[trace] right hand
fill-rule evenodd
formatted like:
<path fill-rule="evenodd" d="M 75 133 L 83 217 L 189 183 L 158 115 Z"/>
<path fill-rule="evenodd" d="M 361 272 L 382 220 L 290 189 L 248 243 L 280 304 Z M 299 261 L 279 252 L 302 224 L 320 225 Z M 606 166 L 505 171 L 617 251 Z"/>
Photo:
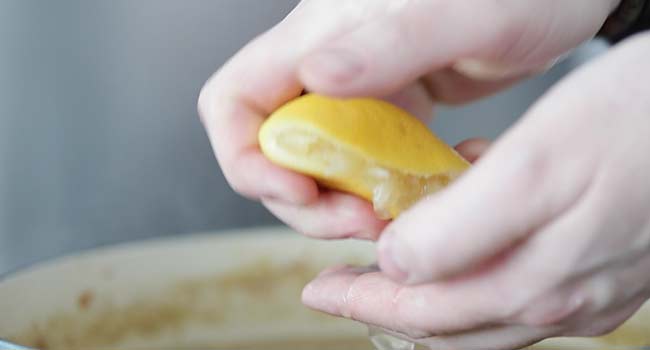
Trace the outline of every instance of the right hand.
<path fill-rule="evenodd" d="M 423 120 L 429 119 L 434 103 L 460 104 L 491 94 L 525 77 L 545 69 L 559 57 L 593 36 L 617 4 L 618 0 L 531 1 L 445 0 L 418 1 L 376 0 L 337 1 L 332 0 L 304 0 L 282 22 L 250 43 L 208 80 L 199 97 L 199 110 L 217 158 L 230 185 L 238 192 L 250 198 L 258 199 L 278 217 L 299 232 L 321 238 L 354 238 L 376 239 L 387 223 L 376 218 L 370 204 L 352 195 L 319 189 L 314 180 L 272 164 L 260 152 L 257 142 L 257 132 L 264 119 L 281 105 L 298 96 L 304 90 L 341 97 L 374 96 L 395 103 Z M 474 157 L 484 148 L 484 144 L 469 142 L 463 148 L 473 150 L 465 156 Z"/>

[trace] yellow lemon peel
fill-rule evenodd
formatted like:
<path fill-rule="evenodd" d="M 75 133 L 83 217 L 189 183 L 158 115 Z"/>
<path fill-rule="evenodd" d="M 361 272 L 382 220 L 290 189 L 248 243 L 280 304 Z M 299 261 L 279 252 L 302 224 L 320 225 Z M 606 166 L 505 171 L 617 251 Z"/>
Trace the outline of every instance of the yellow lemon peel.
<path fill-rule="evenodd" d="M 326 187 L 354 194 L 372 202 L 378 214 L 383 218 L 394 218 L 424 196 L 435 192 L 446 186 L 469 167 L 469 163 L 428 129 L 426 125 L 405 111 L 387 102 L 369 98 L 339 99 L 313 94 L 307 94 L 291 101 L 276 110 L 263 124 L 259 132 L 259 142 L 262 152 L 274 163 L 312 177 Z"/>

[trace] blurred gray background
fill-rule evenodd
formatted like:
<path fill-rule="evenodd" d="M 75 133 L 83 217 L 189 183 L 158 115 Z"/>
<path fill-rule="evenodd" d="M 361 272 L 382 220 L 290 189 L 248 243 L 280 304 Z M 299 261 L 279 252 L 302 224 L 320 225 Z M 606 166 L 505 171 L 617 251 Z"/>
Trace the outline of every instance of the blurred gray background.
<path fill-rule="evenodd" d="M 212 154 L 207 139 L 196 114 L 196 99 L 199 89 L 208 76 L 250 39 L 283 18 L 298 1 L 280 0 L 146 0 L 76 1 L 0 0 L 0 274 L 32 262 L 95 246 L 150 237 L 277 223 L 259 204 L 242 199 L 228 188 Z M 551 84 L 576 65 L 605 48 L 603 44 L 592 44 L 579 50 L 565 62 L 543 76 L 519 85 L 498 96 L 458 109 L 441 108 L 432 127 L 451 143 L 476 135 L 494 138 L 516 119 Z"/>

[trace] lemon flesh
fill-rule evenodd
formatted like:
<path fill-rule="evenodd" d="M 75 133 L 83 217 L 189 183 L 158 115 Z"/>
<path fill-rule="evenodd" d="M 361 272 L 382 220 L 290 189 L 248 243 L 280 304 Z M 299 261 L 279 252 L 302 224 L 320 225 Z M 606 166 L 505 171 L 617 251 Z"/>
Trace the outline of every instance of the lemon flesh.
<path fill-rule="evenodd" d="M 260 146 L 264 154 L 274 163 L 310 176 L 326 187 L 355 194 L 372 202 L 378 215 L 383 218 L 393 218 L 423 197 L 439 190 L 447 185 L 468 168 L 469 164 L 451 148 L 429 131 L 425 124 L 401 109 L 386 102 L 373 99 L 336 99 L 313 94 L 309 94 L 291 101 L 272 114 L 262 126 L 259 133 Z"/>

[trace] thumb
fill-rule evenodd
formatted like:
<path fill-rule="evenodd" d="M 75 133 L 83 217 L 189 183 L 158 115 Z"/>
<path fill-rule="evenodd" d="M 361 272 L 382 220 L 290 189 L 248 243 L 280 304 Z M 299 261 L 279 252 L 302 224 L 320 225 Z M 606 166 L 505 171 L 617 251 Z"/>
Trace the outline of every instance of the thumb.
<path fill-rule="evenodd" d="M 501 79 L 508 75 L 494 72 L 485 73 L 486 67 L 491 71 L 506 67 L 511 70 L 511 76 L 542 67 L 595 34 L 611 10 L 614 0 L 578 0 L 569 2 L 560 0 L 537 2 L 508 0 L 502 1 L 417 1 L 401 2 L 377 17 L 352 31 L 337 37 L 314 51 L 303 60 L 299 70 L 300 78 L 310 90 L 327 94 L 344 96 L 365 95 L 384 96 L 433 71 L 457 65 L 458 71 L 468 74 L 475 71 L 478 78 L 495 77 Z M 492 64 L 479 64 L 484 61 Z"/>
<path fill-rule="evenodd" d="M 643 53 L 634 49 L 644 47 L 646 37 L 642 36 L 578 70 L 558 84 L 530 109 L 525 116 L 488 150 L 469 171 L 441 193 L 424 199 L 389 225 L 380 238 L 378 259 L 380 267 L 386 275 L 401 282 L 418 283 L 475 272 L 490 265 L 534 234 L 538 235 L 524 243 L 543 247 L 548 238 L 557 235 L 572 243 L 571 238 L 580 237 L 580 230 L 566 229 L 566 222 L 577 223 L 586 233 L 602 224 L 602 216 L 611 214 L 610 204 L 614 195 L 619 195 L 621 179 L 640 172 L 633 167 L 640 163 L 630 159 L 630 145 L 638 145 L 633 136 L 644 134 L 631 129 L 642 124 L 623 124 L 611 116 L 647 115 L 644 108 L 635 108 L 629 95 L 616 93 L 630 79 L 641 78 Z M 557 263 L 558 249 L 566 250 L 560 243 L 540 254 L 552 266 Z M 574 212 L 579 212 L 586 220 L 570 221 Z M 591 235 L 584 247 L 593 247 Z M 612 190 L 601 189 L 605 180 Z M 623 177 L 608 177 L 611 172 Z M 557 231 L 551 236 L 542 233 Z"/>
<path fill-rule="evenodd" d="M 473 272 L 486 267 L 537 230 L 548 224 L 569 207 L 582 195 L 584 188 L 569 182 L 575 180 L 584 164 L 564 159 L 561 150 L 553 147 L 543 147 L 536 141 L 531 142 L 530 132 L 537 132 L 524 121 L 523 128 L 516 128 L 488 150 L 470 170 L 449 187 L 435 195 L 425 198 L 392 222 L 381 235 L 378 246 L 378 263 L 383 272 L 394 280 L 404 283 L 416 284 Z M 559 168 L 551 166 L 558 162 L 565 165 Z"/>

